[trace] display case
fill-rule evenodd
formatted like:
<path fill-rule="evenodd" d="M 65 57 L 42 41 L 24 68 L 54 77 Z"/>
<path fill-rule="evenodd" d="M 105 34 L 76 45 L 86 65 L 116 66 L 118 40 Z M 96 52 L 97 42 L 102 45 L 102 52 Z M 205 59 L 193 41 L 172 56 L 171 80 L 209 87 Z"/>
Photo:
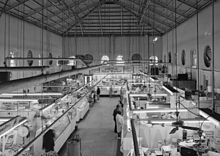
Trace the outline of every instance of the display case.
<path fill-rule="evenodd" d="M 17 116 L 17 117 L 12 118 L 9 120 L 5 122 L 0 125 L 0 156 L 14 156 L 20 149 L 26 145 L 29 135 L 30 132 L 28 127 L 27 124 L 27 120 L 26 118 Z"/>
<path fill-rule="evenodd" d="M 34 120 L 35 125 L 34 123 L 35 130 L 34 137 L 24 149 L 20 151 L 17 155 L 24 155 L 27 153 L 34 153 L 34 155 L 40 155 L 43 153 L 42 146 L 43 135 L 48 131 L 46 130 L 52 129 L 54 130 L 56 134 L 55 141 L 55 151 L 59 151 L 70 135 L 74 130 L 76 125 L 76 121 L 79 120 L 84 117 L 86 113 L 89 109 L 89 106 L 87 98 L 88 94 L 91 90 L 91 89 L 88 85 L 84 85 L 84 86 L 75 91 L 73 91 L 62 97 L 63 98 L 58 99 L 53 103 L 41 109 L 40 108 L 39 116 L 37 116 Z"/>

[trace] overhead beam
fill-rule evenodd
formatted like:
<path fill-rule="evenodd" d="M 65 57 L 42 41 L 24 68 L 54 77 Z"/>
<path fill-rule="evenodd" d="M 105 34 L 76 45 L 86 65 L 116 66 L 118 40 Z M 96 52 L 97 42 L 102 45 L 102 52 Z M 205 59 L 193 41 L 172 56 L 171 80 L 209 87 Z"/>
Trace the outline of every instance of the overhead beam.
<path fill-rule="evenodd" d="M 81 59 L 71 58 L 56 58 L 52 57 L 54 58 L 45 57 L 41 58 L 42 57 L 38 58 L 40 57 L 29 58 L 25 57 L 27 58 L 21 57 L 13 57 L 15 58 L 9 57 L 5 57 L 6 60 L 74 60 L 78 61 Z"/>
<path fill-rule="evenodd" d="M 86 72 L 89 70 L 95 69 L 100 67 L 104 65 L 96 65 L 94 66 L 81 68 L 65 71 L 58 72 L 49 74 L 41 75 L 39 75 L 31 77 L 14 80 L 13 80 L 6 82 L 0 84 L 0 94 L 3 93 L 15 91 L 24 88 L 29 88 L 33 86 L 34 86 L 47 82 L 62 78 L 67 77 L 74 74 Z"/>
<path fill-rule="evenodd" d="M 18 67 L 0 67 L 0 71 L 41 71 L 42 69 L 49 68 L 49 66 L 29 66 L 31 67 L 27 66 L 22 66 L 24 67 L 20 66 Z"/>
<path fill-rule="evenodd" d="M 3 7 L 1 11 L 0 12 L 0 18 L 2 16 L 3 12 L 5 12 L 6 7 L 9 1 L 10 0 L 6 0 L 6 2 L 5 2 Z"/>
<path fill-rule="evenodd" d="M 100 12 L 100 6 L 98 10 L 99 10 L 99 23 L 101 34 L 103 34 L 102 25 L 102 21 L 100 20 L 102 20 Z"/>
<path fill-rule="evenodd" d="M 155 9 L 152 8 L 155 6 L 151 5 L 148 5 L 148 8 L 147 8 L 150 13 L 151 11 L 151 13 L 162 17 L 172 22 L 173 23 L 175 23 L 175 20 L 171 18 L 167 15 L 164 14 L 160 12 Z M 138 1 L 131 0 L 127 0 L 135 4 L 139 7 L 141 6 L 136 2 Z M 177 23 L 179 24 L 178 21 Z M 144 16 L 144 13 L 143 14 Z"/>
<path fill-rule="evenodd" d="M 195 9 L 193 10 L 197 10 L 197 8 L 195 6 L 188 3 L 184 0 L 176 0 L 179 2 L 189 7 Z"/>
<path fill-rule="evenodd" d="M 55 13 L 51 15 L 47 17 L 49 18 L 47 19 L 50 19 L 54 17 L 59 15 L 64 12 L 67 11 L 66 8 L 67 7 L 64 7 L 58 11 L 54 12 Z M 67 5 L 70 7 L 71 8 L 72 8 L 77 5 L 79 5 L 87 1 L 88 0 L 81 0 L 79 1 L 75 1 L 72 3 Z M 59 22 L 61 22 L 60 20 Z M 68 17 L 67 18 L 68 20 Z"/>
<path fill-rule="evenodd" d="M 84 16 L 80 17 L 81 20 L 82 20 L 86 17 L 92 12 L 96 9 L 98 8 L 103 4 L 100 2 L 96 2 L 98 3 L 93 3 L 93 5 L 92 9 L 87 12 Z M 64 35 L 76 25 L 80 22 L 82 22 L 79 20 L 77 20 L 73 23 L 68 27 L 67 27 L 63 33 L 63 35 Z"/>
<path fill-rule="evenodd" d="M 188 18 L 185 14 L 178 12 L 177 8 L 175 12 L 175 8 L 167 6 L 166 4 L 160 1 L 159 3 L 157 0 L 150 0 L 151 3 L 155 5 L 159 6 L 166 9 L 171 12 L 175 13 L 180 16 L 186 18 L 184 19 L 188 19 Z"/>
<path fill-rule="evenodd" d="M 112 25 L 113 24 L 103 25 L 105 24 L 102 25 L 103 29 L 106 28 L 111 28 L 112 26 L 112 28 L 116 27 L 120 28 L 121 26 L 121 25 L 119 22 L 116 26 L 116 24 Z M 140 26 L 138 25 L 129 25 L 130 23 L 123 23 L 125 28 L 135 28 Z M 89 28 L 97 28 L 97 27 L 101 28 L 99 24 L 95 25 L 84 25 L 84 29 Z M 77 26 L 76 28 L 79 29 L 77 28 L 81 28 Z M 124 24 L 128 24 L 126 25 Z"/>
<path fill-rule="evenodd" d="M 40 12 L 36 12 L 40 14 L 41 14 L 41 16 L 46 19 L 47 19 L 47 15 L 44 15 L 43 10 L 46 9 L 47 9 L 47 7 L 45 8 L 46 7 L 42 4 L 38 2 L 40 1 L 36 0 L 34 0 L 32 1 L 39 5 L 42 6 L 36 9 L 39 11 L 38 9 L 40 9 Z M 60 22 L 59 24 L 56 20 L 50 19 L 48 19 L 54 23 L 52 25 L 50 24 L 51 25 L 47 24 L 52 27 L 57 24 L 60 25 L 62 24 Z M 28 12 L 24 17 L 23 15 L 24 19 L 25 19 L 32 16 L 32 19 L 34 14 L 30 16 L 28 16 Z M 53 12 L 49 10 L 46 10 L 49 12 L 53 14 Z M 41 19 L 43 18 L 39 19 L 39 20 L 41 23 L 42 25 L 42 23 Z M 59 17 L 58 17 L 58 18 L 62 19 Z"/>
<path fill-rule="evenodd" d="M 75 18 L 75 22 L 76 20 L 81 21 L 79 23 L 81 30 L 81 31 L 83 37 L 83 27 L 81 22 L 82 20 L 74 10 L 73 12 L 73 9 L 66 4 L 65 1 L 61 1 L 65 6 L 67 9 L 67 10 L 71 11 Z M 71 17 L 70 16 L 70 18 L 71 18 Z"/>
<path fill-rule="evenodd" d="M 103 37 L 118 36 L 129 36 L 127 37 L 132 36 L 143 36 L 147 35 L 151 36 L 156 35 L 161 35 L 159 34 L 155 34 L 155 32 L 153 33 L 154 32 L 149 32 L 141 34 L 139 33 L 141 32 L 123 32 L 123 35 L 121 35 L 121 32 L 116 33 L 112 33 L 111 31 L 111 33 L 107 33 L 103 32 L 103 35 L 99 33 L 95 32 L 93 33 L 84 33 L 84 37 Z M 72 37 L 81 37 L 81 32 L 80 34 L 78 33 L 70 33 L 67 35 L 65 36 Z"/>
<path fill-rule="evenodd" d="M 6 9 L 5 12 L 6 13 L 13 9 L 14 8 L 15 8 L 27 2 L 28 1 L 30 0 L 21 0 L 18 2 L 13 4 Z"/>
<path fill-rule="evenodd" d="M 86 11 L 88 11 L 86 14 L 86 16 L 83 15 L 79 18 L 83 19 L 89 15 L 91 13 L 87 14 L 89 12 L 91 12 L 87 10 L 93 10 L 90 8 L 92 8 L 100 3 L 101 2 L 95 2 L 91 4 L 86 6 L 85 7 L 81 9 L 76 12 L 78 15 L 80 13 L 81 14 Z M 75 22 L 73 22 L 69 25 L 64 26 L 64 29 L 69 27 L 69 26 Z M 64 21 L 69 19 L 67 18 L 63 18 Z M 74 16 L 72 13 L 70 16 Z M 98 14 L 96 17 L 98 18 Z M 58 22 L 63 22 L 61 21 L 60 21 Z"/>
<path fill-rule="evenodd" d="M 142 19 L 144 15 L 145 8 L 148 8 L 147 4 L 148 0 L 144 0 L 143 4 L 142 5 L 141 7 L 140 5 L 140 10 L 139 14 L 140 18 L 139 21 L 139 25 L 142 21 Z"/>
<path fill-rule="evenodd" d="M 117 29 L 113 29 L 109 30 L 109 28 L 103 29 L 102 31 L 104 32 L 109 31 L 107 32 L 121 31 L 121 29 L 119 26 Z M 99 31 L 97 27 L 96 29 L 85 29 L 85 33 L 90 33 L 91 31 L 94 32 L 98 33 L 100 30 Z M 138 31 L 138 29 L 136 28 L 132 28 L 132 29 L 128 27 L 127 28 L 123 28 L 123 31 Z M 79 33 L 80 29 L 72 29 L 71 32 L 73 32 L 78 31 Z M 143 29 L 142 27 L 143 31 L 149 31 L 152 29 Z"/>
<path fill-rule="evenodd" d="M 35 14 L 39 13 L 43 10 L 53 6 L 51 3 L 47 3 L 45 4 L 47 5 L 36 8 L 32 11 L 26 14 L 28 15 L 24 16 L 24 18 L 27 18 L 34 15 Z"/>
<path fill-rule="evenodd" d="M 59 12 L 61 12 L 68 18 L 69 18 L 73 21 L 72 17 L 71 19 L 70 17 L 68 13 L 67 12 L 66 14 L 64 10 L 63 13 L 61 9 L 52 2 L 50 1 L 52 0 L 48 0 L 53 6 L 59 10 L 61 11 Z M 60 20 L 63 22 L 65 22 L 69 24 L 69 23 L 65 21 L 62 19 Z M 61 7 L 62 5 L 60 1 L 58 1 L 60 5 Z M 47 17 L 47 19 L 51 20 L 52 19 Z M 56 22 L 59 23 L 61 22 Z M 66 8 L 66 7 L 65 6 L 65 8 Z"/>
<path fill-rule="evenodd" d="M 119 5 L 131 13 L 138 19 L 141 17 L 134 11 L 129 7 L 122 3 L 118 1 L 115 3 Z M 158 28 L 152 27 L 152 25 L 151 24 L 145 21 L 144 22 L 145 24 L 150 27 L 156 32 L 161 35 L 162 35 L 162 32 L 157 29 Z"/>
<path fill-rule="evenodd" d="M 18 15 L 19 14 L 16 14 L 12 12 L 8 12 L 6 13 L 12 16 L 23 21 L 25 21 L 38 27 L 42 29 L 42 24 L 38 22 L 27 19 L 23 19 L 23 17 Z M 59 30 L 53 29 L 48 25 L 44 25 L 43 27 L 44 29 L 54 33 L 58 35 L 62 34 L 61 33 Z"/>

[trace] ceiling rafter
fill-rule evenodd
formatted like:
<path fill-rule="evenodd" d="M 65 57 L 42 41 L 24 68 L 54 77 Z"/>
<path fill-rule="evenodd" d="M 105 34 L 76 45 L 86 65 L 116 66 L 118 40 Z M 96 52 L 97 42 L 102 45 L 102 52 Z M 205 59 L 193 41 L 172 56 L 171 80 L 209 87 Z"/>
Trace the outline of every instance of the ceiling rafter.
<path fill-rule="evenodd" d="M 189 7 L 194 9 L 197 10 L 196 6 L 193 5 L 188 3 L 184 0 L 176 0 L 179 2 L 183 4 L 188 6 Z"/>
<path fill-rule="evenodd" d="M 121 8 L 121 18 L 120 22 L 122 23 L 120 23 L 121 35 L 123 34 L 123 8 Z"/>
<path fill-rule="evenodd" d="M 66 16 L 66 17 L 71 19 L 72 20 L 73 20 L 69 14 L 64 12 L 62 12 L 63 7 L 62 9 L 57 6 L 57 5 L 52 2 L 50 1 L 52 0 L 48 0 L 50 3 L 62 13 L 64 13 L 62 14 Z M 62 6 L 61 2 L 58 0 L 57 1 L 60 5 L 58 6 Z M 69 23 L 65 21 L 64 21 L 61 17 L 61 21 L 64 22 Z M 46 18 L 50 20 L 52 18 L 48 18 L 48 17 Z M 65 9 L 66 11 L 66 8 L 64 5 Z M 60 22 L 56 21 L 59 23 L 62 23 Z"/>
<path fill-rule="evenodd" d="M 159 6 L 168 10 L 171 12 L 175 13 L 180 16 L 186 19 L 188 19 L 188 17 L 184 14 L 179 12 L 177 8 L 175 12 L 175 8 L 167 6 L 166 4 L 160 1 L 159 3 L 157 0 L 150 0 L 151 3 L 155 5 Z"/>
<path fill-rule="evenodd" d="M 168 24 L 155 18 L 155 17 L 151 17 L 149 14 L 145 14 L 143 13 L 145 16 L 140 15 L 139 13 L 138 17 L 141 17 L 143 19 L 143 17 L 145 17 L 146 16 L 148 18 L 156 22 L 161 24 L 161 25 L 163 25 L 169 28 L 172 28 L 172 26 Z M 130 7 L 130 9 L 134 10 L 135 12 L 139 12 L 137 10 L 135 10 L 136 9 L 130 6 L 128 4 L 127 7 Z M 141 16 L 142 16 L 142 17 Z"/>
<path fill-rule="evenodd" d="M 41 4 L 41 3 L 38 2 L 39 1 L 33 0 L 33 2 L 34 2 L 42 7 L 41 8 L 44 8 L 44 9 L 41 9 L 41 12 L 37 12 L 42 15 L 41 16 L 43 16 L 45 18 L 51 21 L 54 23 L 53 25 L 50 26 L 53 27 L 54 24 L 58 24 L 58 25 L 61 25 L 61 23 L 58 23 L 58 22 L 52 19 L 49 19 L 47 18 L 47 15 L 44 15 L 43 10 L 47 8 L 44 8 L 44 5 Z M 25 16 L 23 16 L 24 18 L 28 15 Z M 50 10 L 47 10 L 48 11 L 51 12 Z M 30 16 L 30 17 L 33 17 L 33 16 Z M 49 23 L 48 25 L 50 25 Z M 52 13 L 54 13 L 52 12 Z M 60 17 L 59 17 L 60 18 Z M 40 19 L 41 20 L 41 19 Z M 42 22 L 42 21 L 41 21 Z"/>
<path fill-rule="evenodd" d="M 69 12 L 70 10 L 74 16 L 74 21 L 79 20 L 77 21 L 81 21 L 81 20 L 77 13 L 73 11 L 73 9 L 66 4 L 65 1 L 61 1 L 65 6 Z M 79 22 L 80 27 L 81 29 L 81 33 L 83 37 L 84 32 L 83 31 L 83 27 L 81 22 Z M 70 13 L 68 14 L 70 15 Z M 72 17 L 70 17 L 70 18 L 71 18 Z"/>
<path fill-rule="evenodd" d="M 12 15 L 12 16 L 16 14 L 15 18 L 16 17 L 21 17 L 18 19 L 24 20 L 22 21 L 26 21 L 35 25 L 41 28 L 42 28 L 42 20 L 40 19 L 38 19 L 34 17 L 31 17 L 39 22 L 38 24 L 37 22 L 32 20 L 28 20 L 24 19 L 22 15 L 17 15 L 17 12 L 13 12 L 13 13 L 8 12 L 8 14 Z M 49 23 L 44 23 L 43 28 L 47 30 L 50 30 L 56 33 L 58 33 L 58 30 L 55 30 L 57 29 L 52 27 L 51 29 L 51 25 L 47 24 Z M 22 13 L 24 16 L 26 13 L 19 10 L 20 9 L 14 8 L 15 11 L 23 12 Z M 31 9 L 32 8 L 24 3 L 21 3 L 26 7 L 27 7 Z M 21 1 L 17 0 L 15 1 L 19 2 Z M 52 22 L 56 23 L 55 21 Z M 44 16 L 45 18 L 45 15 Z"/>
<path fill-rule="evenodd" d="M 29 14 L 23 17 L 26 18 L 27 18 L 34 15 L 35 14 L 39 13 L 43 10 L 53 6 L 51 3 L 46 3 L 46 6 L 45 4 L 42 8 L 42 6 L 34 9 L 34 10 L 28 13 Z"/>
<path fill-rule="evenodd" d="M 154 14 L 162 17 L 172 22 L 173 23 L 175 23 L 175 20 L 171 18 L 167 15 L 165 15 L 162 13 L 158 11 L 156 11 L 156 9 L 151 8 L 156 6 L 150 5 L 148 5 L 148 8 L 147 8 L 149 12 L 153 13 Z M 138 6 L 140 7 L 140 6 L 136 1 L 132 0 L 127 0 L 131 2 L 132 2 Z M 179 24 L 178 21 L 177 23 Z"/>
<path fill-rule="evenodd" d="M 0 17 L 1 17 L 6 8 L 7 4 L 8 4 L 9 0 L 5 0 L 7 1 L 5 2 L 3 7 L 1 11 L 0 12 Z"/>
<path fill-rule="evenodd" d="M 66 7 L 63 7 L 63 8 L 53 13 L 55 14 L 48 16 L 48 19 L 52 18 L 59 15 L 64 12 L 66 11 Z M 73 3 L 69 4 L 68 4 L 70 8 L 74 8 L 73 7 L 81 4 L 89 0 L 81 0 L 79 1 L 74 1 Z"/>
<path fill-rule="evenodd" d="M 42 28 L 42 26 L 39 20 L 38 22 L 27 19 L 23 19 L 23 17 L 18 15 L 18 14 L 11 12 L 6 13 L 12 16 L 17 18 L 18 19 L 25 21 L 34 25 L 40 28 Z M 48 30 L 56 34 L 60 35 L 61 33 L 59 30 L 52 28 L 48 25 L 44 25 L 43 28 L 46 30 Z"/>
<path fill-rule="evenodd" d="M 102 7 L 100 6 L 104 3 L 100 2 L 96 2 L 92 4 L 92 6 L 87 7 L 89 8 L 93 8 L 89 10 L 86 14 L 81 17 L 80 16 L 80 20 L 77 20 L 73 22 L 70 26 L 66 27 L 62 34 L 63 35 L 64 35 L 76 25 L 80 22 L 92 12 L 96 9 L 100 7 Z"/>
<path fill-rule="evenodd" d="M 85 11 L 89 10 L 93 5 L 94 4 L 89 4 L 91 5 L 88 5 L 83 8 L 76 11 L 75 11 L 77 14 L 82 13 Z M 75 15 L 71 13 L 71 14 L 68 15 L 70 16 L 65 18 L 61 19 L 63 20 L 56 21 L 59 23 L 63 21 L 65 21 L 69 19 L 69 17 L 70 17 Z M 98 16 L 99 15 L 95 16 L 98 17 Z"/>
<path fill-rule="evenodd" d="M 119 5 L 131 13 L 138 19 L 141 17 L 134 11 L 129 7 L 123 3 L 118 1 L 118 2 L 115 3 Z M 148 22 L 144 21 L 145 24 L 149 26 L 156 32 L 160 35 L 161 35 L 164 33 L 159 30 L 158 29 L 158 28 L 153 27 L 149 22 L 148 20 Z"/>
<path fill-rule="evenodd" d="M 29 1 L 30 0 L 21 0 L 17 2 L 8 7 L 5 11 L 6 13 L 15 8 Z"/>
<path fill-rule="evenodd" d="M 100 31 L 103 36 L 102 22 L 101 19 L 102 21 L 102 18 L 100 12 L 100 8 L 102 7 L 99 7 L 98 11 L 99 9 L 99 21 Z"/>
<path fill-rule="evenodd" d="M 139 4 L 140 8 L 139 13 L 140 18 L 139 21 L 139 25 L 142 21 L 142 19 L 144 15 L 145 8 L 148 8 L 148 3 L 147 5 L 148 0 L 144 0 L 143 4 L 140 6 Z"/>

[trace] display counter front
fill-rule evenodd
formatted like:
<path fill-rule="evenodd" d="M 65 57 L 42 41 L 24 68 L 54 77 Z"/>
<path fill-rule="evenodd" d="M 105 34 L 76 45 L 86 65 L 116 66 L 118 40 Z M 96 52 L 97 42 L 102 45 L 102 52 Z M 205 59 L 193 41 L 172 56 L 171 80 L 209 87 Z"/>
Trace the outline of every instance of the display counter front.
<path fill-rule="evenodd" d="M 29 129 L 27 125 L 27 120 L 26 118 L 17 116 L 17 117 L 12 118 L 9 120 L 5 122 L 0 125 L 0 155 L 3 156 L 14 156 L 20 149 L 26 145 L 29 135 Z"/>
<path fill-rule="evenodd" d="M 16 154 L 17 155 L 25 155 L 28 153 L 30 156 L 31 152 L 34 156 L 38 156 L 40 155 L 44 152 L 42 148 L 43 136 L 49 129 L 53 129 L 55 132 L 55 151 L 57 151 L 58 152 L 63 145 L 74 130 L 76 125 L 76 121 L 84 117 L 86 113 L 89 109 L 89 105 L 88 103 L 87 96 L 91 91 L 91 89 L 87 86 L 83 86 L 85 87 L 80 88 L 77 90 L 66 95 L 61 98 L 56 100 L 54 103 L 47 106 L 41 109 L 40 110 L 30 123 L 33 130 L 31 134 L 32 138 L 27 146 Z"/>

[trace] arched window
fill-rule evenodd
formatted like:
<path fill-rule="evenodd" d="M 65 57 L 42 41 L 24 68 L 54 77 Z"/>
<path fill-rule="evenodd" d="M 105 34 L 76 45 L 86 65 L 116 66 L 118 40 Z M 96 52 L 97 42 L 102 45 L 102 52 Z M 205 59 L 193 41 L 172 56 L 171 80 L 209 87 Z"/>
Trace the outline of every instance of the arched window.
<path fill-rule="evenodd" d="M 208 44 L 205 48 L 204 53 L 204 63 L 206 67 L 210 67 L 211 65 L 211 63 L 212 59 L 211 61 L 212 57 L 212 51 L 210 46 Z"/>
<path fill-rule="evenodd" d="M 116 63 L 119 64 L 124 64 L 123 57 L 122 55 L 118 55 L 116 58 Z"/>
<path fill-rule="evenodd" d="M 186 56 L 185 50 L 182 50 L 181 59 L 182 66 L 183 65 L 185 65 L 185 54 Z"/>
<path fill-rule="evenodd" d="M 10 62 L 10 67 L 15 67 L 16 65 L 15 60 L 11 59 Z M 14 58 L 15 56 L 14 52 L 10 52 L 9 56 L 11 57 L 9 58 Z"/>
<path fill-rule="evenodd" d="M 191 50 L 190 53 L 191 57 L 190 55 L 191 59 L 191 64 L 192 68 L 196 68 L 197 66 L 197 55 L 196 50 Z"/>
<path fill-rule="evenodd" d="M 41 66 L 42 66 L 42 59 L 39 59 L 38 61 L 38 65 Z M 41 58 L 41 54 L 40 55 L 39 53 L 38 58 Z"/>
<path fill-rule="evenodd" d="M 109 57 L 107 55 L 103 55 L 105 56 L 102 56 L 101 60 L 101 64 L 105 64 L 109 62 Z"/>
<path fill-rule="evenodd" d="M 140 62 L 142 59 L 141 55 L 137 53 L 135 54 L 133 54 L 132 57 L 132 62 L 136 63 L 140 63 Z"/>
<path fill-rule="evenodd" d="M 158 57 L 156 56 L 152 56 L 148 59 L 150 60 L 150 65 L 154 65 L 152 64 L 158 65 Z"/>
<path fill-rule="evenodd" d="M 89 54 L 85 54 L 87 55 L 84 55 L 84 62 L 88 65 L 92 63 L 93 61 L 93 55 Z"/>

